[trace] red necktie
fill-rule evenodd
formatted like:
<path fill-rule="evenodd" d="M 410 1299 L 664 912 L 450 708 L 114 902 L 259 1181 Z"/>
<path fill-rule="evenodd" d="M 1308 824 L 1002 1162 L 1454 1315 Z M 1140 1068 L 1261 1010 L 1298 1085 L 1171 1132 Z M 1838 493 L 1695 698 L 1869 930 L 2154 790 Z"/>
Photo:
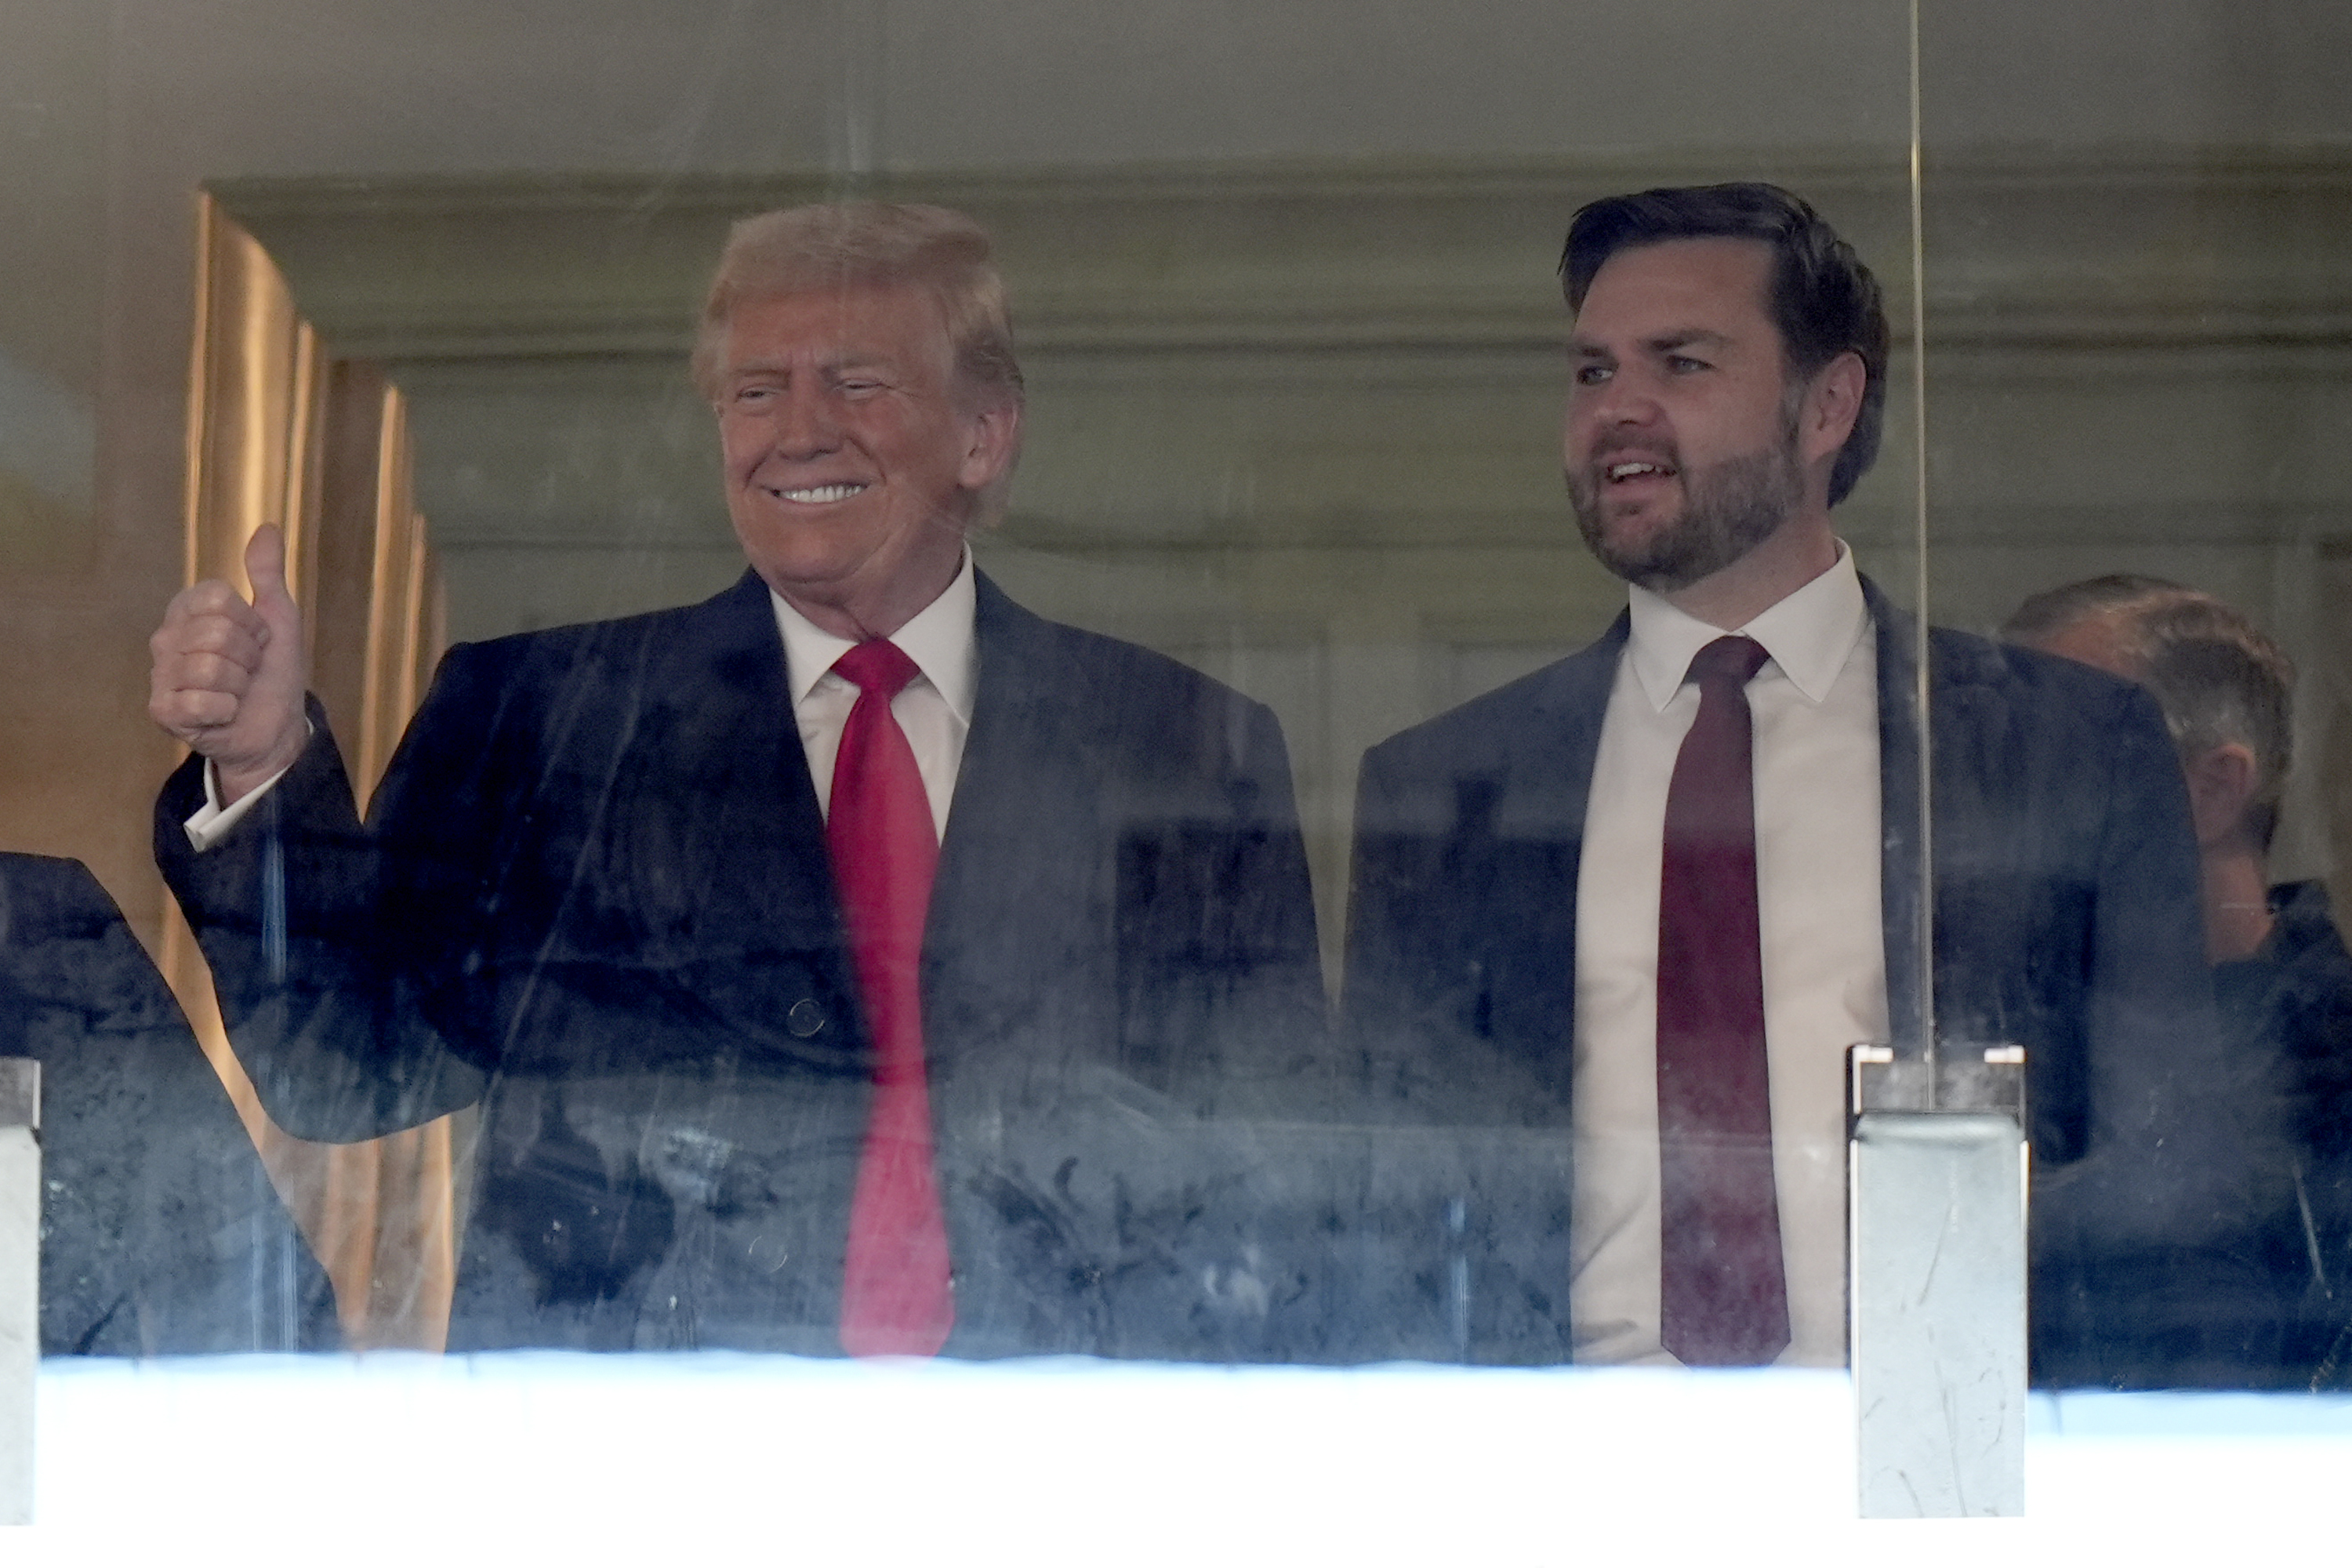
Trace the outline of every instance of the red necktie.
<path fill-rule="evenodd" d="M 920 963 L 925 923 L 939 852 L 929 800 L 911 750 L 889 707 L 892 698 L 919 673 L 907 655 L 885 639 L 856 645 L 833 668 L 859 689 L 837 754 L 828 809 L 827 839 L 858 987 L 876 1052 L 873 1098 L 851 1211 L 840 1319 L 840 1341 L 851 1355 L 933 1355 L 942 1347 L 954 1320 L 945 1222 L 934 1167 L 920 1009 Z"/>
<path fill-rule="evenodd" d="M 1662 1341 L 1687 1366 L 1755 1365 L 1771 1362 L 1790 1342 L 1790 1325 L 1774 1180 L 1761 973 L 1752 772 L 1752 721 L 1744 689 L 1769 656 L 1753 639 L 1724 637 L 1696 653 L 1686 677 L 1700 685 L 1700 709 L 1679 752 L 1667 801 L 1663 844 L 1657 1006 L 1657 1064 L 1662 1184 Z"/>

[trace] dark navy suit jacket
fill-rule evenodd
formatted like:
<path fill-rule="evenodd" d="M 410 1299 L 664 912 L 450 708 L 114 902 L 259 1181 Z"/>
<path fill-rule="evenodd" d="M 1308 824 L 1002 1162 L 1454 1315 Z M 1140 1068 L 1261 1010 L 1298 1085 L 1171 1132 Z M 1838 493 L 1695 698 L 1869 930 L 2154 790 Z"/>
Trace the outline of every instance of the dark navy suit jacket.
<path fill-rule="evenodd" d="M 2099 1261 L 2206 1237 L 2231 1222 L 2227 1197 L 2185 1172 L 2229 1136 L 2199 1103 L 2216 1077 L 2194 851 L 2180 768 L 2151 699 L 2087 668 L 1939 629 L 1928 632 L 1930 809 L 1923 817 L 1914 623 L 1865 584 L 1877 631 L 1883 840 L 1854 851 L 1880 856 L 1889 1009 L 1895 1041 L 1916 1044 L 1929 1026 L 1951 1044 L 2025 1046 L 2035 1184 L 2036 1345 L 2043 1367 L 2069 1381 L 2104 1381 Z M 1591 647 L 1388 741 L 1367 753 L 1360 776 L 1343 1014 L 1378 1105 L 1398 1118 L 1478 1130 L 1495 1145 L 1465 1205 L 1466 1300 L 1446 1303 L 1480 1360 L 1566 1360 L 1569 1199 L 1524 1174 L 1534 1150 L 1570 1126 L 1578 879 L 1589 782 L 1629 622 L 1623 616 Z M 2096 1175 L 2042 1180 L 2074 1165 Z"/>
<path fill-rule="evenodd" d="M 158 804 L 157 854 L 219 980 L 232 1037 L 273 1116 L 304 1136 L 358 1139 L 478 1101 L 485 1118 L 452 1342 L 832 1352 L 849 1196 L 868 1101 L 870 1057 L 767 588 L 749 573 L 734 588 L 696 606 L 462 647 L 450 652 L 362 826 L 332 744 L 319 741 L 225 844 L 194 856 L 179 825 L 202 799 L 194 767 L 175 775 Z M 978 692 L 933 893 L 922 973 L 930 1093 L 956 1273 L 955 1355 L 1054 1352 L 1240 1358 L 1287 1354 L 1282 1303 L 1297 1296 L 1248 1172 L 1264 1162 L 1243 1119 L 1277 1107 L 1322 1049 L 1322 994 L 1307 877 L 1282 738 L 1267 710 L 1160 655 L 1030 616 L 982 577 L 977 595 Z"/>

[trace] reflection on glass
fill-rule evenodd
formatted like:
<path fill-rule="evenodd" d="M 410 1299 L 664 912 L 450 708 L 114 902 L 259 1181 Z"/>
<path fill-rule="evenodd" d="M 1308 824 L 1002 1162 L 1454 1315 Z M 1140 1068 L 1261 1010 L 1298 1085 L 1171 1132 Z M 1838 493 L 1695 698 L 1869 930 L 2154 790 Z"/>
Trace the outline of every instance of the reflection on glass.
<path fill-rule="evenodd" d="M 459 16 L 376 5 L 147 6 L 29 23 L 5 65 L 14 157 L 0 174 L 0 547 L 11 847 L 88 860 L 182 987 L 204 1038 L 205 969 L 174 948 L 148 851 L 152 783 L 171 765 L 128 711 L 156 607 L 182 582 L 190 193 L 209 187 L 286 278 L 335 384 L 415 433 L 408 474 L 372 465 L 391 524 L 331 565 L 289 511 L 312 685 L 357 807 L 390 766 L 374 838 L 297 814 L 300 768 L 183 868 L 250 850 L 249 880 L 205 918 L 241 1043 L 277 1039 L 264 1087 L 303 1130 L 348 1137 L 457 1104 L 487 1117 L 286 1187 L 345 1293 L 352 1342 L 721 1344 L 834 1351 L 868 1159 L 904 1139 L 908 1087 L 866 1044 L 912 985 L 949 1296 L 881 1313 L 950 1351 L 1352 1359 L 1801 1361 L 1843 1358 L 1842 1053 L 1862 1040 L 2026 1052 L 2032 1121 L 2039 1374 L 2047 1384 L 2329 1384 L 2352 1242 L 2338 1128 L 2344 1026 L 2322 894 L 2347 816 L 2342 8 L 1925 6 L 1926 342 L 1892 343 L 1887 452 L 1837 507 L 1830 570 L 1769 604 L 1696 617 L 1772 655 L 1739 700 L 1643 673 L 1648 609 L 1574 725 L 1524 709 L 1607 649 L 1577 656 L 1626 603 L 1584 551 L 1553 454 L 1562 401 L 1622 389 L 1630 351 L 1609 269 L 1685 242 L 1655 240 L 1596 268 L 1565 372 L 1552 271 L 1562 225 L 1604 193 L 1761 175 L 1814 203 L 1882 273 L 1900 323 L 1904 5 L 1135 8 L 859 0 L 780 11 L 701 1 Z M 911 757 L 940 852 L 924 910 L 834 889 L 833 779 L 871 772 L 850 674 L 807 680 L 806 627 L 751 616 L 772 668 L 730 665 L 695 688 L 743 700 L 734 716 L 673 698 L 757 527 L 709 390 L 684 371 L 696 302 L 731 220 L 846 195 L 968 211 L 1011 281 L 1025 382 L 1019 483 L 971 543 L 970 691 L 954 640 L 887 709 Z M 2127 572 L 2191 585 L 2241 609 L 2294 659 L 2295 763 L 2250 738 L 2194 747 L 2125 687 L 1925 622 L 1990 634 L 2029 594 Z M 1712 708 L 1749 716 L 1759 995 L 1664 1005 L 1761 1015 L 1768 1082 L 1742 1109 L 1684 1104 L 1674 1054 L 1628 1022 L 1678 977 L 1744 966 L 1715 946 L 1738 900 L 1671 889 L 1683 728 Z M 1602 548 L 1666 514 L 1770 551 L 1793 468 L 1811 474 L 1812 365 L 1782 318 L 1775 377 L 1662 423 L 1670 439 L 1585 440 L 1586 511 Z M 271 1201 L 238 1210 L 272 1238 L 236 1343 L 306 1341 L 315 1283 Z M 1786 1327 L 1669 1328 L 1669 1276 L 1769 1296 L 1777 1236 Z M 2205 835 L 2208 755 L 2242 744 L 2257 798 L 2224 865 Z M 1781 605 L 1838 576 L 1857 638 L 1773 647 Z M 390 756 L 440 647 L 435 584 L 459 645 L 416 745 Z M 874 476 L 809 469 L 779 505 L 856 510 Z M 1646 783 L 1589 792 L 1650 708 Z M 1927 453 L 1911 450 L 1906 355 L 1924 353 Z M 992 655 L 993 627 L 1072 637 L 1025 654 Z M 245 488 L 298 496 L 291 456 Z M 1664 70 L 1599 69 L 1632 39 Z"/>

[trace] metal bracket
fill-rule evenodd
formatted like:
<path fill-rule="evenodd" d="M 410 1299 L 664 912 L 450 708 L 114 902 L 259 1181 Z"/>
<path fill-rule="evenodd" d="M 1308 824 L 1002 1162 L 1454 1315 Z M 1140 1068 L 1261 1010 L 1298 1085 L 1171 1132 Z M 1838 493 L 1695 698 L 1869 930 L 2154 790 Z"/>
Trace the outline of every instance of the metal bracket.
<path fill-rule="evenodd" d="M 40 1064 L 37 1058 L 0 1056 L 0 1127 L 25 1127 L 38 1132 Z"/>
<path fill-rule="evenodd" d="M 2007 1113 L 2025 1125 L 2025 1053 L 2021 1047 L 2008 1045 L 1969 1047 L 1944 1046 L 1932 1055 L 1899 1055 L 1891 1045 L 1859 1045 L 1851 1050 L 1851 1108 L 1855 1116 L 1876 1111 Z"/>
<path fill-rule="evenodd" d="M 1898 1058 L 1892 1047 L 1865 1046 L 1853 1050 L 1853 1133 L 1850 1149 L 1852 1363 L 1857 1406 L 1860 1510 L 1864 1517 L 1944 1517 L 2021 1514 L 2023 1510 L 2023 1444 L 2027 1384 L 2024 1052 L 2016 1047 L 1943 1048 L 1930 1058 Z"/>

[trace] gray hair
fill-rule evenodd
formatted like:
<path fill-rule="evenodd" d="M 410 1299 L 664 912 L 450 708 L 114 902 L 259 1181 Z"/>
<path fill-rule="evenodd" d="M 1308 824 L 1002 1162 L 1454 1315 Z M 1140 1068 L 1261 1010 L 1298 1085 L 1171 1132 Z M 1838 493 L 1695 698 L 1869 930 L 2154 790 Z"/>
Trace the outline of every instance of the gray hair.
<path fill-rule="evenodd" d="M 2258 790 L 2249 808 L 2249 826 L 2265 847 L 2274 832 L 2284 787 L 2293 759 L 2292 699 L 2296 671 L 2284 650 L 2241 612 L 2216 597 L 2163 579 L 2115 574 L 2071 584 L 2029 597 L 2001 627 L 2006 641 L 2040 645 L 2090 619 L 2106 624 L 2132 676 L 2156 697 L 2184 763 L 2228 742 L 2246 745 L 2256 760 Z"/>

